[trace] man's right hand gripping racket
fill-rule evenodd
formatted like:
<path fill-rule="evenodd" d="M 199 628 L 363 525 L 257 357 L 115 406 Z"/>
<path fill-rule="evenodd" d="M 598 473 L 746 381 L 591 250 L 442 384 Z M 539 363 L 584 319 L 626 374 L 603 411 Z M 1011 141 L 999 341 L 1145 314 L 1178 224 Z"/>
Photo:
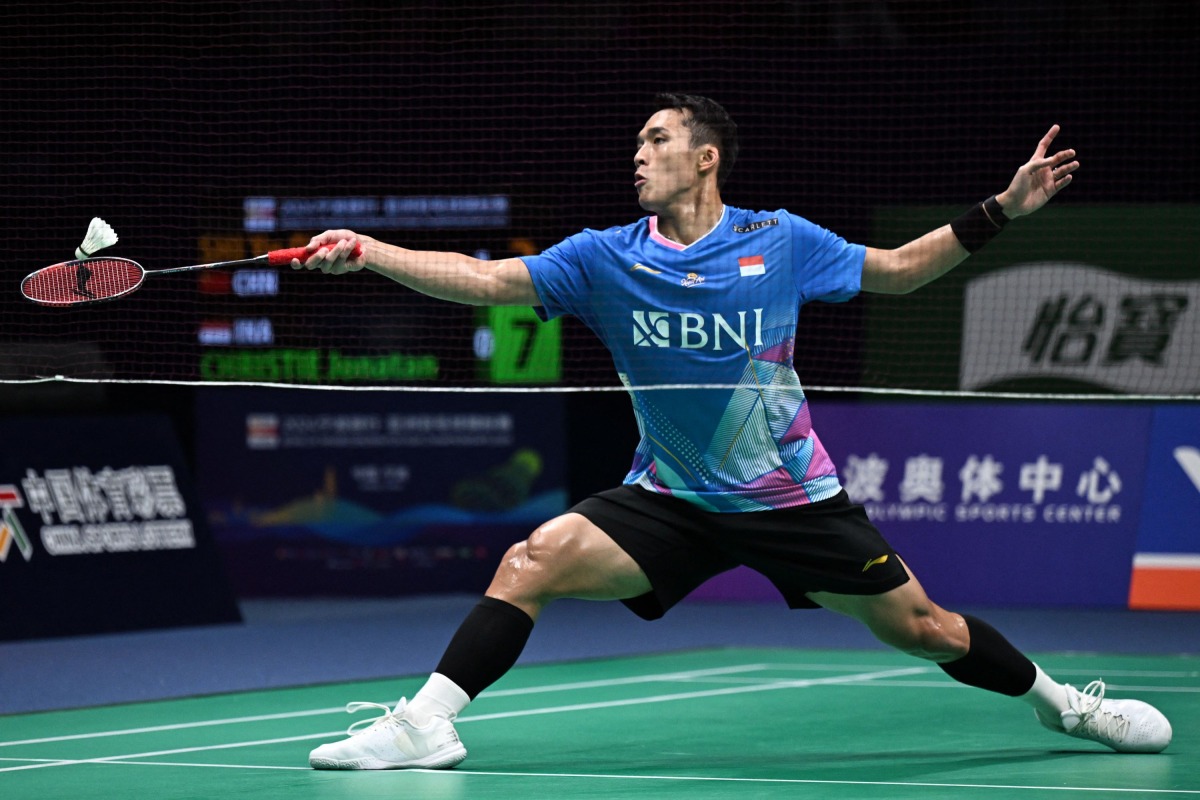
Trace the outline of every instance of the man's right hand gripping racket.
<path fill-rule="evenodd" d="M 305 246 L 271 251 L 255 258 L 225 261 L 148 271 L 136 262 L 129 259 L 113 257 L 97 257 L 72 260 L 41 268 L 25 277 L 21 283 L 21 293 L 26 299 L 41 305 L 64 307 L 117 299 L 128 295 L 139 289 L 146 277 L 204 269 L 253 266 L 288 266 L 294 258 L 304 262 L 311 254 Z M 359 257 L 363 251 L 360 243 L 351 257 Z"/>

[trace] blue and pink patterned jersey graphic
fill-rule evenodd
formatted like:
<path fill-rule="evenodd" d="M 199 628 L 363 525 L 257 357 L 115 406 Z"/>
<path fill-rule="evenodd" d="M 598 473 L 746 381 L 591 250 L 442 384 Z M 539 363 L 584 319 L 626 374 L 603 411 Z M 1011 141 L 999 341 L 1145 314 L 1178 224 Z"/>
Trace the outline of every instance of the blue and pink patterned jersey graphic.
<path fill-rule="evenodd" d="M 617 371 L 630 394 L 641 438 L 625 483 L 682 498 L 714 512 L 740 512 L 795 506 L 827 499 L 842 489 L 833 464 L 812 427 L 808 404 L 793 365 L 800 305 L 810 301 L 841 302 L 858 293 L 865 249 L 786 211 L 753 212 L 727 207 L 720 221 L 708 234 L 685 248 L 658 233 L 656 217 L 602 231 L 584 230 L 526 261 L 542 303 L 539 313 L 545 319 L 571 313 L 590 327 L 611 351 Z"/>

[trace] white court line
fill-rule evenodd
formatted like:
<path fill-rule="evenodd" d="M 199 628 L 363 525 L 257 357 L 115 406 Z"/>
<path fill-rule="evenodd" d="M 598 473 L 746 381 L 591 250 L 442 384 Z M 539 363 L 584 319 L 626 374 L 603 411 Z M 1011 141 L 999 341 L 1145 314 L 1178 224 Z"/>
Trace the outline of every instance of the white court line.
<path fill-rule="evenodd" d="M 957 682 L 947 677 L 942 680 L 880 680 L 872 681 L 867 685 L 879 687 L 958 689 L 968 689 L 972 687 Z M 1153 693 L 1200 693 L 1200 686 L 1185 686 L 1137 685 L 1115 684 L 1106 682 L 1106 690 L 1122 692 Z M 714 677 L 691 679 L 680 682 L 702 684 L 753 685 L 777 681 L 777 678 L 731 677 Z"/>
<path fill-rule="evenodd" d="M 505 690 L 486 690 L 479 697 L 502 697 L 554 692 L 588 688 L 596 688 L 636 684 L 640 683 L 686 681 L 695 678 L 766 670 L 774 667 L 770 664 L 760 663 L 726 667 L 656 674 L 613 679 L 601 679 L 589 681 L 547 685 Z M 847 669 L 847 667 L 832 667 L 829 669 L 840 670 Z M 864 669 L 876 669 L 873 665 Z"/>
<path fill-rule="evenodd" d="M 741 686 L 691 692 L 660 695 L 640 698 L 558 706 L 462 717 L 455 721 L 461 723 L 540 715 L 640 705 L 698 698 L 845 683 L 914 674 L 927 671 L 927 666 L 813 679 L 787 680 L 772 684 L 745 687 Z M 193 747 L 102 757 L 94 759 L 67 759 L 0 768 L 0 773 L 88 763 L 104 763 L 185 753 L 266 745 L 342 736 L 342 730 L 290 737 Z"/>
<path fill-rule="evenodd" d="M 1055 667 L 1051 671 L 1056 673 L 1093 675 L 1091 674 L 1124 677 L 1139 677 L 1152 678 L 1156 677 L 1171 678 L 1200 678 L 1200 671 L 1164 671 L 1142 670 L 1125 670 L 1062 668 Z"/>
<path fill-rule="evenodd" d="M 73 763 L 107 763 L 138 766 L 160 766 L 235 769 L 300 771 L 313 771 L 312 767 L 270 765 L 250 765 L 191 762 L 145 761 L 128 760 L 112 761 L 84 760 Z M 41 762 L 56 765 L 62 763 L 60 759 L 0 757 L 0 761 Z"/>
<path fill-rule="evenodd" d="M 234 724 L 297 718 L 339 713 L 345 713 L 345 706 L 270 714 L 217 719 L 106 731 L 0 742 L 0 747 L 35 744 L 139 734 Z"/>
<path fill-rule="evenodd" d="M 1044 662 L 1039 659 L 1038 663 L 1046 668 L 1048 673 L 1077 675 L 1151 678 L 1200 678 L 1200 670 L 1177 671 L 1149 670 L 1125 670 L 1100 668 L 1058 667 L 1060 666 L 1046 667 Z M 838 670 L 842 669 L 865 670 L 876 669 L 881 665 L 855 665 L 767 663 L 766 667 L 771 669 L 814 670 Z"/>
<path fill-rule="evenodd" d="M 772 669 L 804 671 L 824 671 L 842 669 L 875 669 L 878 665 L 759 663 L 708 669 L 652 674 L 622 678 L 537 686 L 518 689 L 485 691 L 480 697 L 504 697 L 655 682 L 689 681 L 698 678 Z M 251 723 L 345 713 L 343 706 L 280 713 L 204 720 L 190 722 L 0 742 L 0 747 L 122 736 L 225 725 Z M 1127 677 L 1158 677 L 1181 678 L 1200 677 L 1200 671 L 1182 671 L 1102 670 L 1107 675 Z M 1108 688 L 1119 691 L 1194 693 L 1200 691 L 1199 687 L 1132 686 L 1110 684 Z M 953 682 L 889 682 L 875 681 L 876 685 L 948 688 L 964 688 Z M 1055 669 L 1055 673 L 1094 674 L 1094 670 Z M 744 679 L 744 680 L 773 681 L 778 679 Z"/>
<path fill-rule="evenodd" d="M 868 685 L 877 687 L 906 688 L 968 689 L 972 687 L 948 679 L 942 681 L 932 680 L 928 681 L 890 680 L 871 681 Z M 1106 683 L 1106 691 L 1146 693 L 1200 693 L 1200 687 L 1186 687 L 1142 686 Z M 1113 699 L 1125 699 L 1123 698 L 1109 698 Z"/>
<path fill-rule="evenodd" d="M 739 686 L 627 699 L 577 704 L 556 707 L 484 714 L 458 718 L 456 722 L 484 721 L 547 714 L 620 707 L 699 698 L 751 693 L 774 690 L 872 681 L 878 678 L 896 677 L 924 673 L 931 670 L 927 667 L 912 667 L 823 678 L 783 680 L 772 683 L 747 686 Z"/>
<path fill-rule="evenodd" d="M 1200 694 L 1200 686 L 1131 686 L 1124 684 L 1111 684 L 1105 683 L 1105 692 L 1124 692 L 1147 693 L 1156 692 L 1168 694 Z M 915 687 L 920 688 L 973 688 L 954 680 L 872 680 L 868 686 L 881 686 L 905 688 Z M 1127 698 L 1115 697 L 1110 699 L 1118 700 Z"/>
<path fill-rule="evenodd" d="M 861 786 L 919 788 L 986 789 L 1016 791 L 1105 792 L 1147 795 L 1200 795 L 1200 790 L 1179 789 L 1023 785 L 919 782 L 915 781 L 861 781 L 822 779 L 764 778 L 676 775 L 672 776 L 589 773 L 531 773 L 465 770 L 456 768 L 451 770 L 434 770 L 416 769 L 404 771 L 430 775 L 458 776 L 507 777 L 533 779 L 541 778 L 558 779 L 568 778 L 596 780 L 691 782 L 710 783 Z M 103 763 L 130 766 L 150 766 L 299 771 L 313 771 L 308 767 L 274 766 L 152 761 L 98 760 L 71 762 L 72 763 Z"/>
<path fill-rule="evenodd" d="M 1200 790 L 1102 787 L 1082 787 L 988 784 L 918 782 L 914 781 L 866 781 L 769 778 L 679 776 L 607 774 L 597 773 L 527 773 L 461 770 L 455 769 L 452 773 L 498 777 L 586 778 L 591 779 L 662 781 L 679 781 L 764 784 L 807 784 L 826 785 L 982 789 L 1046 791 L 1114 792 L 1143 794 L 1167 794 L 1200 795 Z M 434 774 L 438 771 L 419 770 L 423 773 Z"/>
<path fill-rule="evenodd" d="M 0 768 L 0 773 L 20 771 L 78 764 L 119 763 L 127 759 L 149 758 L 165 755 L 173 755 L 185 753 L 227 749 L 302 741 L 341 735 L 341 731 L 318 734 L 310 734 L 298 736 L 261 740 L 154 751 L 123 755 L 99 757 L 92 759 L 75 759 L 39 760 L 39 763 L 27 764 L 21 766 Z M 29 761 L 33 759 L 17 759 L 10 760 Z"/>
<path fill-rule="evenodd" d="M 238 724 L 345 713 L 345 705 L 335 707 L 268 714 L 216 719 L 96 732 L 0 742 L 0 747 L 120 736 L 234 724 Z M 561 691 L 580 688 L 597 688 L 655 682 L 672 682 L 685 680 L 692 677 L 758 671 L 769 668 L 768 664 L 747 664 L 719 668 L 643 675 L 623 678 L 561 684 L 552 684 L 519 689 L 484 692 L 481 697 L 510 696 Z"/>
<path fill-rule="evenodd" d="M 480 697 L 502 697 L 657 682 L 689 681 L 698 678 L 774 669 L 804 671 L 823 671 L 845 669 L 874 670 L 880 665 L 757 663 L 699 670 L 652 674 L 622 678 L 537 686 L 518 689 L 485 691 Z M 123 736 L 226 725 L 273 721 L 345 713 L 345 706 L 195 721 L 189 722 L 0 742 L 1 747 Z M 1200 671 L 1170 671 L 1102 670 L 1107 675 L 1127 677 L 1162 677 L 1183 678 L 1200 677 Z M 877 681 L 872 681 L 877 686 L 935 688 L 967 688 L 952 681 Z M 1183 693 L 1200 692 L 1199 687 L 1133 686 L 1109 684 L 1109 689 L 1120 691 Z M 1055 673 L 1094 674 L 1094 670 L 1054 669 Z M 777 682 L 777 679 L 760 678 L 752 680 Z M 934 672 L 934 668 L 924 667 L 923 671 Z"/>

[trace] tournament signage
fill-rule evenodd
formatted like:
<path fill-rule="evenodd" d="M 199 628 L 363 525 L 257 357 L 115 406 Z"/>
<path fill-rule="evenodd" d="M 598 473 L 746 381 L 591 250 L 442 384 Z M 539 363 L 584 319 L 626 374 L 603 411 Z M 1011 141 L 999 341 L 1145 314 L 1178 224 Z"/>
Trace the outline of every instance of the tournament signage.
<path fill-rule="evenodd" d="M 1196 253 L 1200 252 L 1200 206 L 1077 206 L 1052 204 L 1036 214 L 1016 220 L 1002 234 L 961 265 L 919 291 L 904 296 L 870 295 L 866 298 L 867 320 L 864 373 L 881 386 L 922 389 L 1009 392 L 1123 393 L 1196 396 L 1200 391 L 1200 284 Z M 954 218 L 961 207 L 892 207 L 877 209 L 872 244 L 882 247 L 898 246 Z"/>
<path fill-rule="evenodd" d="M 1128 393 L 1200 394 L 1200 281 L 1153 281 L 1126 276 L 1086 264 L 1048 262 L 1013 266 L 970 281 L 966 289 L 960 379 L 961 389 L 976 390 L 1007 380 L 1044 377 L 1075 380 Z"/>
<path fill-rule="evenodd" d="M 240 618 L 206 529 L 168 422 L 156 417 L 87 418 L 70 417 L 51 419 L 0 419 L 3 452 L 0 456 L 0 599 L 7 611 L 0 619 L 0 638 L 11 639 L 117 631 L 152 627 L 236 621 Z"/>
<path fill-rule="evenodd" d="M 519 400 L 491 393 L 283 392 L 249 388 L 201 392 L 197 407 L 199 480 L 208 518 L 239 595 L 388 595 L 483 590 L 507 548 L 567 508 L 562 396 L 535 392 Z"/>
<path fill-rule="evenodd" d="M 837 466 L 839 477 L 851 499 L 860 503 L 938 603 L 1008 606 L 1103 607 L 1168 610 L 1200 610 L 1200 529 L 1191 521 L 1200 517 L 1200 409 L 1196 404 L 858 403 L 816 401 L 812 421 Z M 712 581 L 696 595 L 709 598 L 775 601 L 778 593 L 768 582 L 745 570 L 736 570 Z"/>
<path fill-rule="evenodd" d="M 201 356 L 199 368 L 201 380 L 219 382 L 356 383 L 404 381 L 432 381 L 440 376 L 439 360 L 434 355 L 410 355 L 396 352 L 372 356 L 360 356 L 319 348 L 270 348 L 262 349 L 211 350 Z"/>
<path fill-rule="evenodd" d="M 1195 404 L 1162 406 L 1156 410 L 1150 437 L 1149 456 L 1145 478 L 1147 485 L 1153 487 L 1153 501 L 1145 504 L 1141 517 L 1129 601 L 1131 608 L 1182 610 L 1200 611 L 1200 527 L 1193 522 L 1200 517 L 1200 411 Z"/>
<path fill-rule="evenodd" d="M 936 599 L 953 603 L 1062 606 L 1126 606 L 1141 512 L 1152 409 L 1146 406 L 1019 404 L 855 404 L 830 402 L 813 407 L 814 424 L 838 466 L 840 478 L 852 500 L 860 503 Z"/>
<path fill-rule="evenodd" d="M 38 535 L 43 549 L 52 557 L 100 553 L 138 552 L 196 548 L 195 533 L 171 465 L 129 466 L 116 470 L 107 465 L 94 474 L 89 467 L 46 469 L 43 474 L 29 468 L 21 482 L 23 493 L 14 486 L 0 486 L 0 496 L 13 503 L 5 511 L 24 506 L 41 521 Z M 14 514 L 8 522 L 16 533 L 24 534 Z M 30 546 L 26 561 L 32 557 Z"/>
<path fill-rule="evenodd" d="M 244 228 L 247 232 L 314 231 L 336 228 L 349 228 L 359 230 L 396 230 L 462 228 L 503 228 L 509 226 L 511 199 L 502 193 L 485 195 L 421 196 L 351 196 L 295 197 L 257 196 L 244 198 Z"/>

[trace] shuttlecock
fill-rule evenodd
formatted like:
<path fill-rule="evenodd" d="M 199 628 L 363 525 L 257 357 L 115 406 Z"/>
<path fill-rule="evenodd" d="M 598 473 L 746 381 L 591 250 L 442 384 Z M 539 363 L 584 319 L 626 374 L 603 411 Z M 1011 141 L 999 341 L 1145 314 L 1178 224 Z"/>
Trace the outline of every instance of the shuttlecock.
<path fill-rule="evenodd" d="M 111 226 L 102 219 L 97 217 L 92 219 L 85 237 L 80 246 L 75 250 L 76 259 L 84 259 L 89 258 L 100 250 L 115 244 L 118 240 L 118 236 Z"/>

